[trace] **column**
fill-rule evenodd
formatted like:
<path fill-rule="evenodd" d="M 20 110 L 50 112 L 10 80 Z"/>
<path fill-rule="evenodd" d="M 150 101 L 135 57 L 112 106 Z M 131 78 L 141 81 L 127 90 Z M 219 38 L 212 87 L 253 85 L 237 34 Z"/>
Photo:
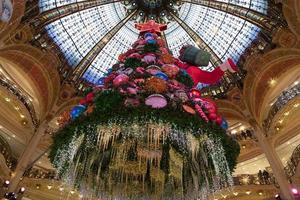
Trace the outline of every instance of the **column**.
<path fill-rule="evenodd" d="M 21 178 L 22 178 L 25 171 L 28 165 L 31 160 L 34 153 L 40 141 L 44 134 L 47 127 L 48 122 L 47 121 L 43 121 L 45 122 L 41 123 L 34 133 L 34 134 L 27 145 L 23 153 L 19 159 L 15 170 L 12 174 L 12 175 L 9 187 L 9 191 L 13 192 L 17 192 L 17 188 Z"/>
<path fill-rule="evenodd" d="M 295 198 L 291 191 L 291 186 L 288 181 L 287 177 L 284 170 L 284 167 L 281 161 L 272 145 L 268 142 L 263 130 L 257 123 L 254 119 L 249 121 L 249 122 L 252 126 L 254 128 L 255 134 L 261 147 L 267 158 L 269 162 L 272 169 L 274 175 L 280 187 L 282 199 L 287 200 L 295 200 Z"/>

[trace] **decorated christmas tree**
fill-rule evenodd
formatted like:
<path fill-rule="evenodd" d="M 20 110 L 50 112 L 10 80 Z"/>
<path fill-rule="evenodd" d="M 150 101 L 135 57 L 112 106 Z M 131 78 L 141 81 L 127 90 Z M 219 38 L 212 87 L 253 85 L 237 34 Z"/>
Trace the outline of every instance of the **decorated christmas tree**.
<path fill-rule="evenodd" d="M 207 199 L 210 194 L 224 187 L 230 187 L 232 183 L 231 173 L 234 169 L 239 151 L 239 145 L 226 134 L 227 124 L 226 120 L 218 114 L 217 106 L 211 99 L 203 98 L 196 86 L 200 83 L 205 84 L 213 84 L 220 80 L 226 70 L 235 71 L 235 65 L 230 59 L 212 72 L 202 71 L 199 66 L 209 65 L 210 55 L 206 52 L 191 46 L 185 46 L 181 49 L 179 58 L 174 58 L 168 49 L 165 42 L 161 36 L 161 31 L 166 30 L 166 26 L 150 21 L 144 24 L 137 24 L 136 27 L 140 32 L 139 38 L 128 51 L 119 56 L 118 61 L 104 77 L 99 80 L 99 84 L 94 86 L 70 113 L 70 118 L 58 132 L 55 136 L 50 158 L 57 169 L 60 177 L 65 183 L 81 192 L 85 199 L 95 198 L 113 199 Z"/>

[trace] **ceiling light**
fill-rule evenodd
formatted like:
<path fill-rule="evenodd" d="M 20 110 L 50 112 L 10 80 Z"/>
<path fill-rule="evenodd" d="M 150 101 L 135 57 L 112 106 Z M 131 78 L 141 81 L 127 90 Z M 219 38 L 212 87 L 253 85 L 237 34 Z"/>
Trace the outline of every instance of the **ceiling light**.
<path fill-rule="evenodd" d="M 246 191 L 246 194 L 249 195 L 251 194 L 251 191 Z"/>
<path fill-rule="evenodd" d="M 22 118 L 24 118 L 26 117 L 22 114 L 20 114 L 21 119 Z"/>
<path fill-rule="evenodd" d="M 296 195 L 297 193 L 298 195 L 298 190 L 296 188 L 292 188 L 292 193 Z"/>
<path fill-rule="evenodd" d="M 11 99 L 7 97 L 6 96 L 5 101 L 10 102 L 11 100 Z"/>
<path fill-rule="evenodd" d="M 287 116 L 289 115 L 289 112 L 285 112 L 284 115 Z"/>
<path fill-rule="evenodd" d="M 299 107 L 300 104 L 298 103 L 294 104 L 295 109 L 296 108 Z"/>
<path fill-rule="evenodd" d="M 14 138 L 17 136 L 14 134 L 11 136 Z"/>
<path fill-rule="evenodd" d="M 281 125 L 283 123 L 283 119 L 282 119 L 278 121 Z"/>
<path fill-rule="evenodd" d="M 20 190 L 21 193 L 24 193 L 25 191 L 25 187 L 21 187 Z"/>
<path fill-rule="evenodd" d="M 295 81 L 294 84 L 295 85 L 299 84 L 299 81 Z"/>
<path fill-rule="evenodd" d="M 17 106 L 15 106 L 15 110 L 17 110 L 17 111 L 21 109 Z"/>
<path fill-rule="evenodd" d="M 53 186 L 52 185 L 48 185 L 47 187 L 50 191 L 51 190 Z"/>
<path fill-rule="evenodd" d="M 65 189 L 63 187 L 59 187 L 59 191 L 63 192 L 62 191 Z"/>
<path fill-rule="evenodd" d="M 238 132 L 236 130 L 232 130 L 231 132 L 232 134 L 236 134 Z"/>
<path fill-rule="evenodd" d="M 73 194 L 76 192 L 72 190 L 71 189 L 70 193 Z"/>
<path fill-rule="evenodd" d="M 276 85 L 277 81 L 273 78 L 271 78 L 268 83 L 269 83 L 269 86 L 272 87 Z"/>
<path fill-rule="evenodd" d="M 242 148 L 245 149 L 246 147 L 246 145 L 242 145 Z"/>
<path fill-rule="evenodd" d="M 233 192 L 233 195 L 236 196 L 238 195 L 238 192 Z"/>
<path fill-rule="evenodd" d="M 261 196 L 264 194 L 261 192 L 257 193 Z"/>
<path fill-rule="evenodd" d="M 4 128 L 2 127 L 4 126 L 0 125 L 0 129 Z"/>

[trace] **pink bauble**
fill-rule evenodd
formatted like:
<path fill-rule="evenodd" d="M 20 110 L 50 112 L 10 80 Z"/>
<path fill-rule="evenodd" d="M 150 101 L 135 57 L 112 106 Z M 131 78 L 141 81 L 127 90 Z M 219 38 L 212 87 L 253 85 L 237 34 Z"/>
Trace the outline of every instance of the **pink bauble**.
<path fill-rule="evenodd" d="M 92 103 L 94 99 L 95 96 L 93 92 L 91 92 L 87 94 L 86 99 L 87 104 L 88 103 Z"/>
<path fill-rule="evenodd" d="M 78 102 L 82 105 L 86 105 L 87 104 L 86 99 L 82 99 Z"/>
<path fill-rule="evenodd" d="M 220 125 L 222 124 L 222 120 L 223 121 L 221 116 L 217 116 L 216 121 L 217 124 Z"/>
<path fill-rule="evenodd" d="M 137 94 L 137 89 L 132 87 L 128 87 L 127 90 L 129 94 Z"/>
<path fill-rule="evenodd" d="M 153 94 L 146 98 L 145 103 L 147 105 L 152 107 L 153 108 L 162 108 L 166 106 L 167 105 L 167 101 L 165 97 L 159 94 Z"/>
<path fill-rule="evenodd" d="M 128 76 L 124 74 L 121 74 L 117 76 L 113 81 L 113 85 L 116 87 L 120 86 L 121 85 L 125 84 L 129 81 L 129 77 Z"/>
<path fill-rule="evenodd" d="M 144 56 L 143 61 L 147 63 L 148 64 L 157 62 L 156 61 L 156 56 L 153 54 L 146 54 L 148 55 Z"/>
<path fill-rule="evenodd" d="M 208 116 L 209 119 L 211 120 L 215 120 L 217 118 L 217 114 L 215 113 L 210 113 Z"/>

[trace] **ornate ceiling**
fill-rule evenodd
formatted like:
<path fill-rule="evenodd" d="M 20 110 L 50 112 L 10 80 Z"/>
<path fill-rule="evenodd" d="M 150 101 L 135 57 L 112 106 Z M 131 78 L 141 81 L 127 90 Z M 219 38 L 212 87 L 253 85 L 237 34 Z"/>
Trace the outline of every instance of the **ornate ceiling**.
<path fill-rule="evenodd" d="M 185 44 L 193 44 L 208 51 L 212 54 L 211 66 L 207 70 L 230 57 L 237 63 L 242 54 L 257 37 L 259 32 L 262 30 L 269 32 L 275 24 L 267 15 L 268 9 L 268 0 L 220 0 L 216 1 L 204 0 L 169 1 L 163 3 L 163 1 L 136 1 L 100 0 L 39 0 L 41 26 L 42 25 L 46 30 L 48 34 L 59 47 L 67 60 L 68 64 L 74 68 L 75 79 L 82 77 L 91 82 L 96 83 L 99 79 L 117 60 L 118 55 L 128 49 L 138 36 L 138 33 L 134 26 L 135 21 L 144 21 L 153 18 L 160 22 L 169 24 L 165 34 L 169 47 L 176 57 L 180 48 Z"/>

